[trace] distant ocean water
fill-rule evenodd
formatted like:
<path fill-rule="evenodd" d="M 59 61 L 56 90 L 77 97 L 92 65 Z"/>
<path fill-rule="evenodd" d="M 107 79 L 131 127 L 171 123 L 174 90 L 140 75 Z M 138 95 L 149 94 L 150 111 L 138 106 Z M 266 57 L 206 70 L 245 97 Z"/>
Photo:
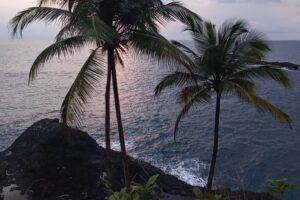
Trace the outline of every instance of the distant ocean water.
<path fill-rule="evenodd" d="M 122 111 L 128 151 L 132 156 L 149 162 L 193 185 L 205 185 L 211 153 L 214 112 L 214 102 L 196 108 L 181 122 L 176 145 L 172 140 L 172 133 L 174 122 L 180 108 L 176 95 L 177 91 L 169 91 L 160 97 L 154 99 L 154 88 L 161 78 L 170 71 L 155 62 L 131 53 L 125 57 L 126 63 L 126 68 L 119 67 L 118 72 Z M 272 82 L 259 81 L 259 94 L 276 104 L 289 114 L 293 120 L 292 129 L 279 123 L 269 115 L 263 115 L 250 106 L 233 97 L 227 97 L 223 99 L 222 104 L 220 136 L 220 149 L 217 162 L 216 179 L 216 185 L 258 191 L 263 190 L 265 186 L 264 181 L 268 179 L 286 178 L 297 185 L 297 189 L 289 194 L 289 199 L 297 199 L 300 195 L 300 72 L 289 71 L 294 80 L 294 88 L 286 90 Z M 29 69 L 33 61 L 40 51 L 48 45 L 50 41 L 0 41 L 0 150 L 4 150 L 29 126 L 36 121 L 45 118 L 59 118 L 59 111 L 63 98 L 88 54 L 89 48 L 82 51 L 66 60 L 62 58 L 51 61 L 42 69 L 36 81 L 28 87 L 27 81 Z M 104 101 L 105 77 L 88 105 L 84 117 L 82 130 L 87 131 L 102 145 L 104 140 Z M 273 50 L 266 60 L 273 61 L 286 61 L 300 64 L 300 41 L 277 41 L 270 43 Z M 113 148 L 119 149 L 115 119 L 112 114 Z"/>

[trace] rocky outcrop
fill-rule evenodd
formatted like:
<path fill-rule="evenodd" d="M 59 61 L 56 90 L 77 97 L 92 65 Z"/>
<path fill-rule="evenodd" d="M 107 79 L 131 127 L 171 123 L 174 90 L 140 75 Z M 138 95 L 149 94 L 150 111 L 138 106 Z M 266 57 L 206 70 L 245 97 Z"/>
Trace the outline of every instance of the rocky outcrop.
<path fill-rule="evenodd" d="M 44 119 L 34 124 L 29 128 L 6 150 L 0 154 L 0 185 L 2 189 L 7 186 L 17 185 L 22 194 L 30 199 L 37 200 L 45 199 L 46 200 L 58 199 L 86 200 L 105 199 L 108 191 L 104 180 L 107 169 L 106 156 L 106 151 L 95 142 L 88 134 L 78 130 L 66 127 L 56 120 Z M 159 174 L 157 195 L 166 194 L 178 198 L 188 197 L 192 199 L 192 192 L 193 186 L 189 185 L 173 176 L 164 173 L 159 169 L 145 162 L 129 157 L 130 173 L 134 182 L 145 182 L 150 175 Z M 116 152 L 112 152 L 112 175 L 113 180 L 112 189 L 115 191 L 119 190 L 124 186 L 122 164 L 120 153 Z M 246 195 L 248 199 L 269 199 L 268 197 L 258 193 L 246 192 L 233 192 L 227 190 L 229 196 L 242 196 Z"/>

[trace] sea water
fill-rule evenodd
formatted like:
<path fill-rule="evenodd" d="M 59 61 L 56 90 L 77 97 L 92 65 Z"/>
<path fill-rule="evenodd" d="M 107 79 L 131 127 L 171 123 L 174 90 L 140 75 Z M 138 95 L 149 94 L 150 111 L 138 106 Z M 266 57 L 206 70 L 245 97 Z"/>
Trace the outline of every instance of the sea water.
<path fill-rule="evenodd" d="M 118 67 L 118 75 L 122 114 L 126 136 L 126 143 L 129 154 L 136 158 L 147 161 L 193 185 L 204 186 L 206 182 L 212 147 L 214 118 L 214 100 L 209 104 L 204 104 L 194 108 L 181 122 L 177 137 L 177 143 L 173 143 L 173 126 L 180 108 L 177 89 L 171 89 L 159 97 L 154 98 L 154 89 L 164 75 L 168 74 L 171 69 L 132 52 L 128 55 L 124 55 L 126 68 Z M 289 182 L 296 184 L 299 188 L 289 195 L 291 200 L 300 195 L 300 73 L 296 71 L 288 71 L 295 81 L 292 89 L 286 90 L 271 81 L 258 81 L 258 91 L 261 96 L 277 105 L 289 114 L 293 120 L 292 129 L 288 126 L 280 124 L 268 114 L 259 113 L 256 109 L 234 97 L 229 96 L 222 99 L 221 107 L 220 142 L 215 181 L 215 186 L 221 186 L 258 191 L 265 190 L 265 179 L 278 179 L 287 178 Z M 89 53 L 92 47 L 88 47 L 67 59 L 61 58 L 55 58 L 44 66 L 35 81 L 28 85 L 28 73 L 32 63 L 41 50 L 51 43 L 50 41 L 0 41 L 0 150 L 4 150 L 29 126 L 38 120 L 45 118 L 59 118 L 59 110 L 64 97 Z M 88 103 L 83 116 L 81 129 L 87 132 L 97 140 L 99 144 L 104 144 L 104 100 L 105 78 L 100 81 L 95 93 Z M 269 54 L 267 60 L 300 63 L 300 42 L 293 41 L 270 42 L 273 52 Z M 113 105 L 112 107 L 112 126 L 113 148 L 118 150 L 119 146 Z"/>

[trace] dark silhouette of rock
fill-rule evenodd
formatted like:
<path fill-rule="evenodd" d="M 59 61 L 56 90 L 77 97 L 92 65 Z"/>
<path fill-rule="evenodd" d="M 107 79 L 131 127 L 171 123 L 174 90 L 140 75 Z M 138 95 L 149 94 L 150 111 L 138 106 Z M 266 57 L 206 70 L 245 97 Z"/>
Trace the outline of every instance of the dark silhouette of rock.
<path fill-rule="evenodd" d="M 6 150 L 0 153 L 0 182 L 1 188 L 14 184 L 18 186 L 20 191 L 31 199 L 38 200 L 44 199 L 49 200 L 69 199 L 76 200 L 102 200 L 108 195 L 103 178 L 106 173 L 106 150 L 99 146 L 94 139 L 84 132 L 64 126 L 56 120 L 44 119 L 34 124 L 30 127 Z M 159 174 L 157 194 L 168 194 L 192 197 L 192 192 L 193 186 L 189 185 L 173 176 L 165 174 L 159 169 L 145 162 L 129 157 L 130 173 L 133 181 L 141 183 L 146 182 L 149 176 Z M 120 152 L 111 152 L 112 159 L 113 191 L 119 191 L 124 185 L 122 163 Z M 266 196 L 258 193 L 246 192 L 232 192 L 228 189 L 228 194 L 236 196 L 242 196 L 246 195 L 248 199 L 271 199 Z"/>

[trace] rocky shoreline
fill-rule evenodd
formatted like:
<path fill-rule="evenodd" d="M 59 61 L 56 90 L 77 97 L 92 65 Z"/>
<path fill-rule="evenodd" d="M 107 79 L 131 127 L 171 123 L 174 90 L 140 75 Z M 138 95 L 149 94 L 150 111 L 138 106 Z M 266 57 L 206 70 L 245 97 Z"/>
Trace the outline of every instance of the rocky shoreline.
<path fill-rule="evenodd" d="M 58 120 L 44 119 L 34 124 L 30 127 L 19 137 L 15 141 L 8 149 L 0 153 L 0 184 L 2 192 L 7 196 L 12 195 L 13 189 L 19 191 L 17 199 L 48 200 L 87 200 L 104 199 L 109 194 L 105 186 L 106 162 L 106 151 L 95 142 L 88 134 L 78 130 L 66 127 L 58 122 Z M 155 199 L 170 199 L 185 200 L 194 199 L 192 191 L 194 187 L 180 180 L 173 176 L 166 174 L 159 169 L 143 161 L 129 157 L 130 173 L 133 181 L 143 183 L 152 175 L 159 174 Z M 112 151 L 113 180 L 112 189 L 117 192 L 124 186 L 122 164 L 120 153 Z M 245 191 L 232 191 L 227 189 L 221 191 L 214 191 L 230 197 L 227 199 L 268 200 L 272 198 L 262 193 L 249 192 Z M 9 198 L 1 196 L 5 200 Z"/>

